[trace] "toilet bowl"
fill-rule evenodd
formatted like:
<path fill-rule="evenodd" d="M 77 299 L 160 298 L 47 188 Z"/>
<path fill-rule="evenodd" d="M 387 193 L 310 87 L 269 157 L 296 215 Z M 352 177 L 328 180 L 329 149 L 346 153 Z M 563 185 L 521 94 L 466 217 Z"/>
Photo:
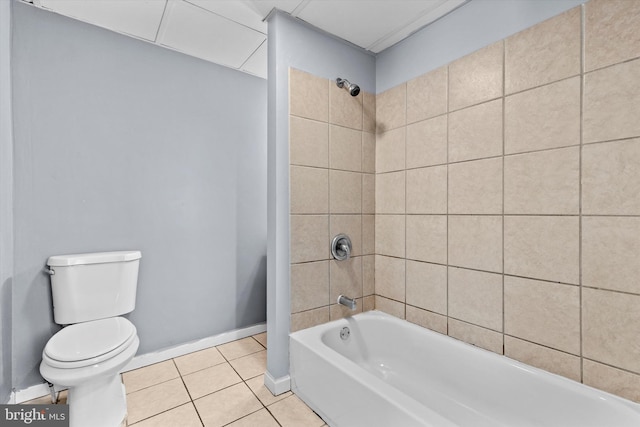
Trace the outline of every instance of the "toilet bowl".
<path fill-rule="evenodd" d="M 112 427 L 120 425 L 126 414 L 126 401 L 119 373 L 134 357 L 139 346 L 139 341 L 135 326 L 124 317 L 115 317 L 71 325 L 63 329 L 51 338 L 43 351 L 40 372 L 48 381 L 68 388 L 67 402 L 70 406 L 70 426 Z"/>
<path fill-rule="evenodd" d="M 40 372 L 47 381 L 56 385 L 68 388 L 69 419 L 70 427 L 119 427 L 126 417 L 126 392 L 119 373 L 135 356 L 140 343 L 135 326 L 127 319 L 121 316 L 134 310 L 135 304 L 139 262 L 141 255 L 139 251 L 109 252 L 53 256 L 47 262 L 51 276 L 54 317 L 55 322 L 65 326 L 49 339 L 42 353 Z"/>

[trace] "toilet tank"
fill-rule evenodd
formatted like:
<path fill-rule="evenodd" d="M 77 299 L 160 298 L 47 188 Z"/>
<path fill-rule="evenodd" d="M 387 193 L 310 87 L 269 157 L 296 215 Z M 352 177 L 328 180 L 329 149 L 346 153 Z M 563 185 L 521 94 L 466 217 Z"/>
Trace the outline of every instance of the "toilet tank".
<path fill-rule="evenodd" d="M 53 256 L 49 258 L 47 263 L 50 268 L 54 314 L 54 319 L 57 324 L 71 324 L 117 316 L 133 311 L 135 307 L 138 273 L 141 251 L 117 251 Z"/>

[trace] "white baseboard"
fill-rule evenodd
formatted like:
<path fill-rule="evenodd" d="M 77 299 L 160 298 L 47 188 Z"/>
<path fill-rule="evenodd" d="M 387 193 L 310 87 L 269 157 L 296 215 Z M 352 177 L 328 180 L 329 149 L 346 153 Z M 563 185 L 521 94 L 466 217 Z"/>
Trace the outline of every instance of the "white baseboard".
<path fill-rule="evenodd" d="M 211 347 L 223 344 L 257 334 L 261 333 L 266 331 L 266 324 L 262 323 L 243 328 L 226 332 L 213 336 L 167 348 L 151 353 L 135 356 L 132 361 L 123 368 L 122 373 L 167 360 Z M 42 383 L 21 390 L 13 391 L 10 396 L 9 404 L 22 403 L 34 399 L 45 396 L 49 394 L 49 389 L 47 383 Z M 66 389 L 55 386 L 55 391 L 60 391 Z"/>
<path fill-rule="evenodd" d="M 291 381 L 289 375 L 284 376 L 276 379 L 267 371 L 264 375 L 264 384 L 269 390 L 272 394 L 277 395 L 284 393 L 291 390 Z"/>

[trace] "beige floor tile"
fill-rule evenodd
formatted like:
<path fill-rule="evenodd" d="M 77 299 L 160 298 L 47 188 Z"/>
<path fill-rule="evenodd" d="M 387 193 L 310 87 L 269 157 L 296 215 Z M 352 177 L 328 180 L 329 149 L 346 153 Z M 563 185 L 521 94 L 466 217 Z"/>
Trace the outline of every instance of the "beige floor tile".
<path fill-rule="evenodd" d="M 260 343 L 263 347 L 267 348 L 267 334 L 266 332 L 251 336 Z"/>
<path fill-rule="evenodd" d="M 176 378 L 129 394 L 127 397 L 128 423 L 133 424 L 144 419 L 148 418 L 189 402 L 190 398 L 184 385 L 180 378 Z"/>
<path fill-rule="evenodd" d="M 309 427 L 321 426 L 324 424 L 323 420 L 319 417 L 303 402 L 296 396 L 294 395 L 268 406 L 270 411 L 278 421 L 282 427 L 298 427 L 302 426 Z"/>
<path fill-rule="evenodd" d="M 202 427 L 202 424 L 193 404 L 194 403 L 190 403 L 183 405 L 147 419 L 135 424 L 128 424 L 137 427 L 167 427 L 171 426 L 190 427 Z"/>
<path fill-rule="evenodd" d="M 130 393 L 179 377 L 180 375 L 173 361 L 168 359 L 167 361 L 161 362 L 128 372 L 123 373 L 122 377 L 126 388 L 126 392 Z"/>
<path fill-rule="evenodd" d="M 217 427 L 226 425 L 258 410 L 263 408 L 259 401 L 244 383 L 240 383 L 194 401 L 197 410 L 206 427 Z"/>
<path fill-rule="evenodd" d="M 289 391 L 281 394 L 277 396 L 275 396 L 268 390 L 264 384 L 264 377 L 260 375 L 246 381 L 246 383 L 249 387 L 262 403 L 264 406 L 268 406 L 293 394 Z"/>
<path fill-rule="evenodd" d="M 226 362 L 225 360 L 218 350 L 214 347 L 206 349 L 175 358 L 174 361 L 181 375 L 185 375 L 207 368 Z"/>
<path fill-rule="evenodd" d="M 266 350 L 262 350 L 262 351 L 229 361 L 230 363 L 240 376 L 245 380 L 263 374 L 266 369 Z"/>
<path fill-rule="evenodd" d="M 196 399 L 209 394 L 238 383 L 242 380 L 228 363 L 224 363 L 184 376 L 183 380 L 192 399 Z"/>
<path fill-rule="evenodd" d="M 221 345 L 217 347 L 217 348 L 227 360 L 230 360 L 245 356 L 256 352 L 264 350 L 261 345 L 252 338 L 248 337 L 246 338 Z"/>
<path fill-rule="evenodd" d="M 269 412 L 265 409 L 262 409 L 258 411 L 227 425 L 229 427 L 279 427 L 279 425 Z"/>

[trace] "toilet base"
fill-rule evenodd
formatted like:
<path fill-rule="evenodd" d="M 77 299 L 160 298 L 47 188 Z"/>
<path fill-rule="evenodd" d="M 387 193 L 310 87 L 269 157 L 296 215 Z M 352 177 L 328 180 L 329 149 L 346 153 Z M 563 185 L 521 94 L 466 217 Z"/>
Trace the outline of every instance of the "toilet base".
<path fill-rule="evenodd" d="M 68 389 L 68 396 L 70 427 L 120 427 L 125 419 L 127 410 L 125 390 L 120 375 L 115 375 L 100 377 L 88 382 Z"/>

